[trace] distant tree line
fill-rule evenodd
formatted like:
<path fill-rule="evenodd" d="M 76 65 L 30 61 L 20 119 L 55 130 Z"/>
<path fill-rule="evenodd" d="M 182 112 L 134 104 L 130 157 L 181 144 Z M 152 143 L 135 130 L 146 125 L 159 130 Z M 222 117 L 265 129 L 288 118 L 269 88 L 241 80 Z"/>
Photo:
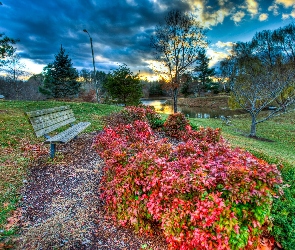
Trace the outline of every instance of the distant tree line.
<path fill-rule="evenodd" d="M 152 37 L 152 46 L 157 51 L 158 59 L 162 57 L 160 51 L 164 52 L 167 60 L 163 62 L 169 73 L 165 78 L 163 72 L 159 72 L 162 77 L 159 81 L 151 83 L 145 80 L 142 80 L 138 74 L 134 75 L 125 64 L 120 65 L 119 68 L 108 73 L 97 71 L 95 77 L 92 70 L 83 69 L 79 72 L 74 68 L 71 59 L 62 46 L 59 51 L 55 56 L 54 61 L 46 66 L 41 74 L 32 77 L 27 81 L 28 76 L 25 70 L 25 66 L 20 63 L 20 57 L 16 53 L 16 48 L 14 47 L 18 40 L 12 39 L 7 37 L 3 34 L 0 35 L 0 54 L 1 52 L 0 70 L 6 74 L 1 80 L 0 92 L 8 98 L 18 99 L 31 98 L 41 99 L 48 98 L 68 98 L 81 97 L 88 101 L 94 101 L 93 96 L 93 89 L 101 96 L 104 101 L 108 102 L 121 103 L 126 105 L 138 103 L 144 92 L 146 97 L 166 96 L 171 95 L 176 105 L 179 92 L 185 96 L 200 94 L 204 91 L 219 91 L 212 79 L 215 73 L 213 69 L 209 69 L 208 64 L 210 59 L 206 57 L 205 50 L 207 43 L 205 40 L 205 32 L 198 22 L 192 16 L 176 11 L 172 11 L 167 16 L 165 25 L 156 27 L 156 36 Z M 169 51 L 174 46 L 175 52 Z M 176 51 L 179 56 L 174 56 Z M 31 90 L 28 89 L 31 84 Z"/>

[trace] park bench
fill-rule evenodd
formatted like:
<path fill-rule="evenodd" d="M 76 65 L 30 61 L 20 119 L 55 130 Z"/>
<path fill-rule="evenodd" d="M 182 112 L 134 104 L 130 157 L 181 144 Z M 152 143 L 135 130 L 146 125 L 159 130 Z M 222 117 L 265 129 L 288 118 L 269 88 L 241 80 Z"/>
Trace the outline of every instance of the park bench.
<path fill-rule="evenodd" d="M 26 112 L 27 116 L 28 116 L 37 137 L 44 136 L 47 140 L 43 143 L 50 144 L 50 157 L 54 159 L 56 148 L 56 144 L 61 143 L 66 143 L 77 136 L 81 132 L 87 128 L 90 124 L 90 122 L 82 122 L 75 124 L 72 123 L 76 120 L 74 114 L 72 110 L 69 106 L 62 106 L 58 107 L 28 112 Z M 72 125 L 68 129 L 51 137 L 49 133 L 54 131 L 68 124 Z"/>

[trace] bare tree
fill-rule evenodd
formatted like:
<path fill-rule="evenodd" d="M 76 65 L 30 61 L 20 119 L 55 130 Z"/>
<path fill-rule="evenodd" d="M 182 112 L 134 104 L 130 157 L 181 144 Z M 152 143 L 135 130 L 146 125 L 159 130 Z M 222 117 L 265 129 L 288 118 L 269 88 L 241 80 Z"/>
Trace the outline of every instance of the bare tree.
<path fill-rule="evenodd" d="M 286 26 L 278 29 L 273 32 L 272 36 L 278 47 L 283 51 L 283 53 L 290 64 L 293 64 L 293 67 L 295 67 L 295 26 L 294 24 L 290 24 Z M 283 107 L 286 113 L 289 100 L 294 98 L 295 96 L 295 81 L 291 81 L 282 92 L 278 98 L 277 97 L 276 102 L 278 105 Z"/>
<path fill-rule="evenodd" d="M 165 19 L 165 24 L 157 26 L 154 34 L 151 38 L 151 45 L 156 51 L 156 59 L 162 63 L 162 67 L 157 69 L 158 72 L 166 82 L 172 92 L 173 103 L 173 107 L 175 114 L 177 111 L 177 101 L 179 89 L 180 88 L 182 75 L 186 73 L 190 73 L 193 69 L 198 59 L 198 54 L 201 49 L 207 46 L 207 42 L 205 40 L 205 31 L 192 15 L 184 14 L 177 10 L 169 12 Z"/>
<path fill-rule="evenodd" d="M 17 99 L 21 96 L 21 91 L 23 91 L 24 84 L 23 80 L 29 76 L 30 74 L 27 70 L 26 72 L 26 67 L 20 60 L 20 58 L 18 54 L 15 53 L 9 57 L 5 58 L 5 63 L 0 69 L 5 75 L 5 77 L 6 81 L 10 83 L 9 88 L 13 89 L 14 92 Z"/>
<path fill-rule="evenodd" d="M 84 68 L 79 72 L 80 79 L 81 77 L 82 79 L 82 81 L 86 84 L 90 84 L 92 79 L 91 72 L 91 71 Z"/>
<path fill-rule="evenodd" d="M 286 111 L 286 108 L 295 102 L 294 84 L 295 70 L 293 61 L 286 53 L 283 46 L 280 45 L 274 36 L 275 32 L 267 31 L 263 31 L 256 34 L 251 41 L 247 43 L 239 42 L 234 45 L 232 55 L 221 63 L 221 69 L 224 77 L 227 79 L 232 91 L 232 96 L 239 107 L 245 109 L 251 116 L 252 121 L 251 123 L 250 136 L 256 137 L 256 125 L 267 120 Z M 262 110 L 273 104 L 276 100 L 278 105 L 274 110 L 270 110 L 267 114 L 258 117 Z M 278 102 L 279 98 L 282 101 Z"/>
<path fill-rule="evenodd" d="M 6 58 L 11 56 L 15 53 L 16 49 L 13 46 L 18 40 L 13 39 L 6 36 L 2 33 L 0 33 L 0 67 L 4 65 L 5 64 L 5 60 Z"/>
<path fill-rule="evenodd" d="M 12 83 L 10 80 L 5 77 L 0 77 L 0 93 L 4 95 L 5 99 L 14 100 L 42 100 L 46 99 L 46 96 L 45 96 L 40 93 L 39 94 L 38 88 L 42 83 L 43 79 L 41 74 L 37 74 L 39 75 L 34 75 L 30 77 L 27 81 L 20 80 L 16 80 L 18 81 Z"/>
<path fill-rule="evenodd" d="M 6 60 L 6 64 L 5 65 L 2 69 L 6 74 L 7 79 L 8 79 L 13 82 L 17 81 L 18 80 L 23 76 L 24 77 L 28 75 L 28 72 L 24 69 L 26 69 L 26 67 L 20 60 L 20 56 L 17 54 L 12 55 L 14 56 L 8 57 L 10 58 Z"/>

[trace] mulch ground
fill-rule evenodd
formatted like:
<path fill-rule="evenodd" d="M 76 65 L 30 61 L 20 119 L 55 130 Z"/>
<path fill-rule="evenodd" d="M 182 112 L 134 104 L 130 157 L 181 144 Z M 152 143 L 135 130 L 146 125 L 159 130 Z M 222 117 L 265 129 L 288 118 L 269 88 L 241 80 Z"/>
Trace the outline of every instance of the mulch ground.
<path fill-rule="evenodd" d="M 36 162 L 31 168 L 22 194 L 23 198 L 21 205 L 22 212 L 21 223 L 21 230 L 18 242 L 17 249 L 113 249 L 167 249 L 167 245 L 162 234 L 151 237 L 138 235 L 130 228 L 123 228 L 107 218 L 99 192 L 100 181 L 102 176 L 102 167 L 104 163 L 97 154 L 91 147 L 95 133 L 80 135 L 78 139 L 64 145 L 57 145 L 58 155 L 54 161 L 49 161 L 48 158 Z"/>

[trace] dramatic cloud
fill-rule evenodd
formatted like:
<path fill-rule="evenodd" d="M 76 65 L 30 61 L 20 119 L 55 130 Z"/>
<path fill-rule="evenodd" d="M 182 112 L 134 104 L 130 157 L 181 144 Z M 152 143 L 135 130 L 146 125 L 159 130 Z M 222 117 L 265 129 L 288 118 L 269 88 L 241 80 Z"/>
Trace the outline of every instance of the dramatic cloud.
<path fill-rule="evenodd" d="M 230 11 L 233 7 L 233 3 L 221 0 L 219 0 L 217 4 L 216 1 L 211 1 L 215 3 L 211 5 L 210 4 L 204 1 L 197 0 L 190 0 L 189 2 L 192 10 L 194 10 L 199 20 L 203 25 L 204 27 L 209 28 L 218 24 L 222 24 L 225 18 L 229 16 L 230 15 Z M 207 3 L 206 5 L 204 4 Z"/>
<path fill-rule="evenodd" d="M 280 12 L 280 8 L 282 5 L 284 9 L 284 13 L 282 13 L 282 19 L 295 18 L 295 12 L 294 14 L 295 6 L 295 0 L 275 0 L 271 6 L 269 6 L 268 10 L 272 12 L 275 16 L 279 15 L 281 11 Z M 293 9 L 290 14 L 286 13 L 285 14 L 286 9 L 290 9 L 292 7 Z"/>
<path fill-rule="evenodd" d="M 210 60 L 209 64 L 209 67 L 216 67 L 220 66 L 217 64 L 222 60 L 228 57 L 229 55 L 229 53 L 228 52 L 224 52 L 216 51 L 212 49 L 209 49 L 207 52 L 208 57 L 212 59 Z"/>
<path fill-rule="evenodd" d="M 219 67 L 219 62 L 224 59 L 228 57 L 230 55 L 232 48 L 232 47 L 234 44 L 234 42 L 229 42 L 231 41 L 225 42 L 219 41 L 214 44 L 212 44 L 211 48 L 208 49 L 207 54 L 209 58 L 211 58 L 209 65 L 211 67 Z"/>
<path fill-rule="evenodd" d="M 115 68 L 124 63 L 134 72 L 145 72 L 151 74 L 150 64 L 155 58 L 149 42 L 156 26 L 164 23 L 164 19 L 168 12 L 176 9 L 194 14 L 204 27 L 208 28 L 207 37 L 217 53 L 209 52 L 217 58 L 222 58 L 228 52 L 229 46 L 221 47 L 222 43 L 234 42 L 253 36 L 253 30 L 263 29 L 256 20 L 276 23 L 277 26 L 282 20 L 273 15 L 267 16 L 267 9 L 274 13 L 282 8 L 290 8 L 294 5 L 294 1 L 275 0 L 270 7 L 265 1 L 251 0 L 125 0 L 106 1 L 102 0 L 74 0 L 70 1 L 60 0 L 49 1 L 31 0 L 2 0 L 3 5 L 0 5 L 0 33 L 4 33 L 9 37 L 21 39 L 17 44 L 17 50 L 23 60 L 30 69 L 36 73 L 40 73 L 43 67 L 54 60 L 54 55 L 58 53 L 62 44 L 77 69 L 87 68 L 92 70 L 92 58 L 89 35 L 83 31 L 84 28 L 88 31 L 92 39 L 97 70 L 108 71 Z M 289 18 L 291 23 L 293 16 L 293 9 L 288 13 L 284 12 L 284 18 Z M 219 40 L 219 47 L 214 47 Z"/>
<path fill-rule="evenodd" d="M 3 31 L 12 37 L 20 38 L 21 42 L 17 45 L 19 50 L 24 51 L 21 56 L 31 60 L 39 59 L 38 63 L 45 65 L 54 59 L 54 54 L 57 54 L 61 43 L 72 59 L 76 67 L 91 67 L 92 63 L 89 36 L 81 30 L 86 28 L 92 37 L 98 70 L 105 70 L 114 67 L 114 62 L 125 63 L 135 68 L 142 65 L 142 61 L 141 56 L 150 50 L 149 42 L 152 28 L 162 21 L 167 12 L 163 11 L 156 13 L 152 9 L 165 6 L 168 1 L 155 2 L 145 1 L 139 2 L 130 0 L 125 3 L 122 1 L 100 1 L 99 5 L 94 1 L 71 1 L 71 3 L 61 0 L 41 2 L 31 1 L 29 5 L 26 1 L 19 1 L 13 6 L 8 6 L 3 10 L 7 13 L 0 13 L 3 20 L 2 14 L 4 14 L 4 23 L 10 24 L 11 29 Z M 179 6 L 185 8 L 185 4 L 179 3 Z M 22 13 L 30 13 L 30 15 L 22 15 Z M 17 16 L 17 19 L 10 18 Z"/>
<path fill-rule="evenodd" d="M 282 14 L 282 19 L 285 19 L 283 20 L 291 18 L 295 18 L 295 9 L 293 9 L 293 11 L 289 14 Z"/>

